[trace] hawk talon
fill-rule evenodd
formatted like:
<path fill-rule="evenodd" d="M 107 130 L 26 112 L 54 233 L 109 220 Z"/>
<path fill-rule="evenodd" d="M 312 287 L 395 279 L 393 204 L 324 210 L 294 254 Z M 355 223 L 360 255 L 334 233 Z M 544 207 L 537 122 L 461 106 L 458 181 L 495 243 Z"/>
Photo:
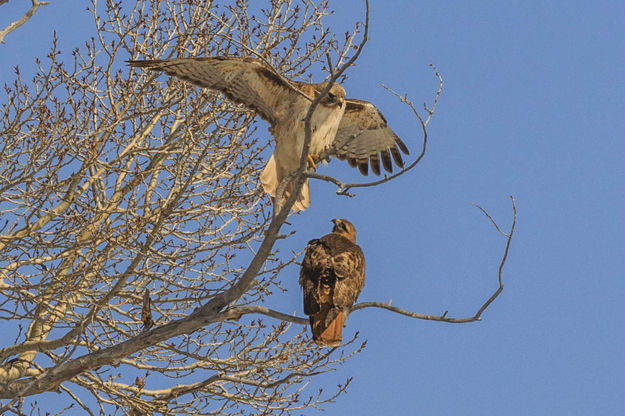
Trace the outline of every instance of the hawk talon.
<path fill-rule="evenodd" d="M 307 158 L 308 162 L 308 167 L 310 168 L 311 166 L 313 170 L 316 170 L 319 160 L 318 156 L 313 156 L 315 155 L 308 154 Z"/>

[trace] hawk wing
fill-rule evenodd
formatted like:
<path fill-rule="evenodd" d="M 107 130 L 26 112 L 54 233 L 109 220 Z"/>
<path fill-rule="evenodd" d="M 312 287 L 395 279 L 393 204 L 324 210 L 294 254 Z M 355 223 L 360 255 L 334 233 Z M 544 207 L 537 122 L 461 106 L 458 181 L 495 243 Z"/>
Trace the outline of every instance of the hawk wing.
<path fill-rule="evenodd" d="M 332 153 L 342 160 L 347 160 L 351 167 L 358 167 L 362 175 L 367 175 L 369 162 L 373 171 L 376 175 L 380 175 L 380 159 L 385 171 L 392 172 L 392 164 L 391 157 L 399 167 L 403 169 L 404 163 L 400 151 L 409 155 L 409 150 L 403 142 L 388 126 L 386 120 L 380 111 L 370 102 L 352 99 L 347 99 L 346 108 L 332 146 Z"/>
<path fill-rule="evenodd" d="M 299 282 L 303 290 L 304 313 L 308 315 L 312 315 L 319 312 L 321 301 L 321 280 L 329 275 L 332 267 L 332 259 L 328 248 L 322 243 L 321 239 L 314 239 L 309 242 L 307 246 L 300 273 Z"/>
<path fill-rule="evenodd" d="M 334 273 L 336 277 L 336 281 L 333 294 L 333 305 L 340 308 L 348 307 L 354 304 L 363 288 L 365 281 L 365 259 L 362 251 L 359 246 L 350 242 L 350 245 L 344 245 L 340 253 L 333 255 L 332 260 Z"/>
<path fill-rule="evenodd" d="M 300 100 L 308 102 L 299 90 L 287 81 L 276 74 L 270 67 L 255 59 L 230 57 L 199 57 L 195 58 L 182 58 L 167 60 L 132 60 L 127 62 L 132 66 L 143 68 L 153 71 L 161 71 L 203 88 L 207 88 L 221 92 L 232 101 L 243 105 L 259 114 L 260 117 L 267 121 L 273 126 L 288 115 L 295 102 Z"/>

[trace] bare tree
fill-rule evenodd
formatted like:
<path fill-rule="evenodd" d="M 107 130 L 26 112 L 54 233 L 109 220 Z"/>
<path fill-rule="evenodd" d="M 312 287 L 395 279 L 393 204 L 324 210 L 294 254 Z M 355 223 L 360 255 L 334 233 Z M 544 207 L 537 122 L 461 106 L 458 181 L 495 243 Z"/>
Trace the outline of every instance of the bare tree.
<path fill-rule="evenodd" d="M 88 414 L 235 414 L 287 414 L 308 407 L 318 407 L 342 394 L 349 380 L 332 392 L 304 390 L 312 376 L 331 370 L 363 347 L 352 339 L 339 348 L 321 349 L 310 342 L 305 320 L 262 306 L 270 292 L 281 289 L 278 275 L 298 256 L 274 251 L 273 246 L 288 215 L 298 190 L 275 212 L 257 181 L 270 145 L 257 136 L 254 115 L 211 91 L 201 90 L 171 78 L 158 82 L 153 74 L 131 71 L 122 62 L 135 57 L 242 55 L 262 59 L 285 77 L 302 79 L 312 68 L 326 66 L 331 83 L 339 79 L 355 60 L 367 39 L 368 3 L 365 22 L 338 39 L 323 24 L 328 2 L 276 0 L 252 13 L 248 2 L 140 1 L 131 9 L 109 0 L 104 6 L 94 0 L 91 8 L 97 33 L 67 61 L 54 45 L 45 62 L 37 61 L 38 73 L 30 84 L 17 75 L 2 106 L 0 165 L 0 318 L 10 323 L 11 332 L 0 352 L 0 395 L 3 413 L 38 412 L 34 401 L 24 400 L 51 391 L 60 392 Z M 424 316 L 383 304 L 358 304 L 352 310 L 375 306 L 416 317 L 451 322 L 476 320 L 503 288 L 501 273 L 514 229 L 514 223 L 507 238 L 497 290 L 471 319 Z M 300 186 L 307 177 L 332 181 L 344 195 L 352 188 L 380 183 L 350 184 L 306 170 L 306 145 L 300 169 L 288 178 Z M 410 170 L 425 154 L 428 124 L 441 90 L 442 82 L 424 119 L 406 98 L 423 129 L 422 155 L 398 174 Z"/>

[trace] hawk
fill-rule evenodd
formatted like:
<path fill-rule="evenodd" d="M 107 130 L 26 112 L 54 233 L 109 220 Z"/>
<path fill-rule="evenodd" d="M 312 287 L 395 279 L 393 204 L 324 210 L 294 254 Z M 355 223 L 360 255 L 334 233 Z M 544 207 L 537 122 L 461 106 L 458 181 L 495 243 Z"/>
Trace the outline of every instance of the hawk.
<path fill-rule="evenodd" d="M 259 177 L 265 191 L 274 197 L 281 180 L 298 168 L 305 138 L 305 125 L 303 121 L 313 99 L 326 87 L 327 83 L 312 84 L 288 80 L 276 74 L 275 70 L 258 59 L 230 57 L 197 57 L 165 60 L 128 60 L 129 65 L 154 71 L 161 71 L 201 87 L 221 92 L 229 99 L 254 111 L 271 125 L 269 129 L 276 142 L 275 150 Z M 380 175 L 380 160 L 385 171 L 392 172 L 392 159 L 400 168 L 404 166 L 401 153 L 409 154 L 408 148 L 396 134 L 388 127 L 386 119 L 374 105 L 366 101 L 346 98 L 345 90 L 338 84 L 333 84 L 326 96 L 320 101 L 311 118 L 311 128 L 312 134 L 309 153 L 309 163 L 314 169 L 322 151 L 348 161 L 351 167 L 358 167 L 362 175 L 367 175 L 369 163 L 375 175 Z M 310 204 L 310 194 L 307 179 L 294 205 L 293 210 L 305 210 Z M 294 185 L 291 181 L 282 198 L 287 199 Z"/>
<path fill-rule="evenodd" d="M 307 246 L 300 273 L 299 282 L 303 290 L 304 313 L 309 315 L 313 339 L 317 344 L 325 346 L 336 346 L 342 343 L 342 330 L 348 313 L 345 309 L 351 306 L 357 299 L 365 283 L 365 258 L 361 249 L 356 243 L 356 230 L 352 223 L 344 219 L 333 219 L 334 226 L 332 232 L 318 239 L 311 240 Z"/>

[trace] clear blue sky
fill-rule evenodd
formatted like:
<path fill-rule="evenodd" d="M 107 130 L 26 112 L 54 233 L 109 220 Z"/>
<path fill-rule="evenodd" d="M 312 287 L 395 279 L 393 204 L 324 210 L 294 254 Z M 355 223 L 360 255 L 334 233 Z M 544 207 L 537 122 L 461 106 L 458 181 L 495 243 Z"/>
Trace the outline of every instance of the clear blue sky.
<path fill-rule="evenodd" d="M 381 310 L 367 309 L 352 313 L 345 332 L 348 337 L 357 329 L 368 344 L 364 351 L 330 375 L 314 380 L 313 385 L 333 386 L 351 376 L 355 377 L 347 394 L 328 406 L 325 414 L 396 415 L 621 415 L 625 410 L 625 162 L 625 4 L 621 1 L 477 1 L 439 2 L 406 0 L 389 2 L 372 1 L 370 41 L 344 85 L 349 96 L 373 101 L 384 113 L 395 131 L 417 152 L 421 139 L 419 127 L 408 109 L 378 85 L 381 81 L 419 103 L 430 102 L 438 84 L 428 64 L 435 64 L 445 80 L 444 91 L 430 127 L 429 151 L 421 164 L 410 173 L 382 187 L 360 190 L 354 199 L 338 198 L 329 183 L 312 184 L 312 208 L 290 220 L 298 234 L 277 246 L 284 251 L 301 250 L 308 240 L 330 230 L 330 218 L 349 218 L 359 230 L 359 243 L 367 255 L 367 282 L 360 301 L 393 301 L 393 305 L 423 313 L 471 316 L 496 287 L 496 275 L 505 240 L 471 203 L 480 203 L 507 230 L 512 217 L 509 195 L 515 195 L 518 208 L 517 231 L 504 272 L 505 291 L 483 315 L 483 322 L 459 325 L 413 320 Z M 57 2 L 40 10 L 34 18 L 0 45 L 0 80 L 11 80 L 12 65 L 28 66 L 50 46 L 53 28 L 62 36 L 66 51 L 83 44 L 91 19 L 77 2 Z M 275 309 L 301 314 L 301 300 L 295 271 L 283 277 L 289 292 L 271 300 Z M 338 26 L 363 17 L 363 1 L 330 1 L 340 7 L 329 22 Z M 321 172 L 357 179 L 357 175 L 335 162 Z M 3 14 L 18 8 L 14 2 L 1 8 Z M 66 25 L 68 16 L 86 25 Z M 322 414 L 309 409 L 305 415 Z"/>

